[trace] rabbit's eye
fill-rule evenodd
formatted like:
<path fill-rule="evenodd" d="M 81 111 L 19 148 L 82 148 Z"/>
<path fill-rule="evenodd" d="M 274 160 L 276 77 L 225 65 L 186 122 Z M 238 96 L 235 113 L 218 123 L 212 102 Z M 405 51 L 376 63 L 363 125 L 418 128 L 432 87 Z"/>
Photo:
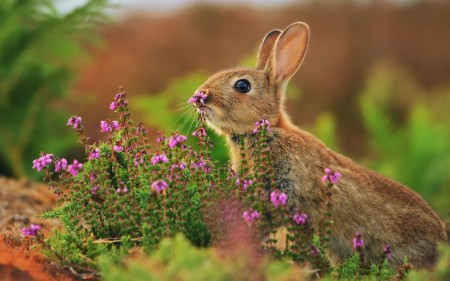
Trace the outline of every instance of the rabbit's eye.
<path fill-rule="evenodd" d="M 241 79 L 237 81 L 236 82 L 234 85 L 235 90 L 236 90 L 242 93 L 248 93 L 250 91 L 251 87 L 250 82 L 248 80 L 244 79 Z"/>

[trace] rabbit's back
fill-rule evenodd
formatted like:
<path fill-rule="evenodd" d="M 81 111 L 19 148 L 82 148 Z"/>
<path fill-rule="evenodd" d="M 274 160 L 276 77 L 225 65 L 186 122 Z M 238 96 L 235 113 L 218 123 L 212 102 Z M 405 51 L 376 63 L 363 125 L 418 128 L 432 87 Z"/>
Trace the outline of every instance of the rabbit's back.
<path fill-rule="evenodd" d="M 331 227 L 330 255 L 337 262 L 341 262 L 353 253 L 352 239 L 356 231 L 363 233 L 366 246 L 364 250 L 367 258 L 372 261 L 379 261 L 384 258 L 383 251 L 386 244 L 390 244 L 392 251 L 392 257 L 394 264 L 401 264 L 406 256 L 416 266 L 431 266 L 435 261 L 437 254 L 437 244 L 447 240 L 445 230 L 439 218 L 425 201 L 416 193 L 407 187 L 397 182 L 361 166 L 350 159 L 339 154 L 329 149 L 319 140 L 307 132 L 291 128 L 272 128 L 272 139 L 270 144 L 273 160 L 277 187 L 288 194 L 288 200 L 290 208 L 299 208 L 306 212 L 311 219 L 311 225 L 316 225 L 320 221 L 326 219 L 323 198 L 323 188 L 324 184 L 321 180 L 324 169 L 328 167 L 342 174 L 341 180 L 333 188 L 331 200 L 332 204 L 331 211 L 333 223 Z"/>

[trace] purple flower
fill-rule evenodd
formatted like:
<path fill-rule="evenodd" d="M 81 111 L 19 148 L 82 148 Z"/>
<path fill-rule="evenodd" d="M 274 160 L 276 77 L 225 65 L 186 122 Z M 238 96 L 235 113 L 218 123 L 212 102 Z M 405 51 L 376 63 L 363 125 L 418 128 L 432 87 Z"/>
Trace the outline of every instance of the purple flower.
<path fill-rule="evenodd" d="M 293 219 L 297 225 L 305 225 L 308 217 L 308 215 L 304 213 L 300 213 L 302 214 L 294 214 Z"/>
<path fill-rule="evenodd" d="M 335 172 L 329 168 L 325 168 L 324 170 L 326 174 L 322 177 L 322 182 L 326 183 L 328 182 L 332 184 L 337 184 L 339 181 L 342 175 L 338 172 Z"/>
<path fill-rule="evenodd" d="M 320 252 L 319 248 L 313 245 L 310 245 L 310 252 L 311 256 L 316 257 L 320 254 Z"/>
<path fill-rule="evenodd" d="M 79 128 L 81 121 L 82 123 L 82 118 L 78 116 L 73 116 L 71 117 L 70 117 L 67 123 L 67 126 L 70 126 L 76 129 Z"/>
<path fill-rule="evenodd" d="M 354 237 L 353 240 L 353 247 L 355 250 L 359 250 L 363 248 L 364 246 L 364 242 L 362 238 L 362 233 L 358 232 L 356 232 Z"/>
<path fill-rule="evenodd" d="M 171 166 L 170 171 L 172 172 L 176 169 L 178 169 L 182 171 L 185 169 L 185 164 L 183 163 L 175 163 Z"/>
<path fill-rule="evenodd" d="M 243 213 L 243 217 L 246 222 L 250 224 L 254 222 L 256 219 L 260 217 L 260 213 L 257 211 L 251 209 L 248 211 L 244 211 Z"/>
<path fill-rule="evenodd" d="M 116 144 L 115 146 L 114 144 L 113 150 L 117 152 L 122 152 L 124 148 L 120 144 Z"/>
<path fill-rule="evenodd" d="M 114 111 L 119 108 L 124 106 L 127 105 L 127 101 L 125 98 L 126 93 L 125 92 L 121 92 L 117 94 L 116 95 L 114 98 L 114 103 L 113 101 L 110 105 L 110 109 Z"/>
<path fill-rule="evenodd" d="M 127 193 L 128 191 L 128 189 L 126 185 L 122 182 L 119 183 L 119 188 L 117 188 L 116 193 Z"/>
<path fill-rule="evenodd" d="M 115 102 L 113 102 L 111 103 L 109 108 L 111 109 L 109 110 L 113 110 L 113 111 L 117 109 L 118 107 L 117 103 Z"/>
<path fill-rule="evenodd" d="M 57 172 L 61 170 L 65 170 L 67 167 L 67 160 L 63 158 L 61 159 L 57 161 L 56 160 L 55 167 L 55 172 Z"/>
<path fill-rule="evenodd" d="M 108 133 L 113 131 L 118 130 L 120 129 L 120 125 L 119 125 L 118 121 L 110 121 L 112 122 L 102 120 L 100 123 L 101 131 L 102 132 L 108 132 Z"/>
<path fill-rule="evenodd" d="M 137 134 L 146 135 L 148 134 L 148 131 L 145 127 L 144 129 L 143 125 L 141 121 L 136 128 L 136 132 Z"/>
<path fill-rule="evenodd" d="M 40 158 L 33 160 L 33 164 L 32 168 L 37 170 L 38 172 L 42 170 L 43 168 L 51 163 L 52 163 L 53 158 L 53 154 L 42 154 Z"/>
<path fill-rule="evenodd" d="M 271 199 L 271 201 L 275 207 L 278 207 L 280 205 L 286 205 L 287 197 L 287 196 L 285 193 L 277 191 L 272 191 L 270 195 Z"/>
<path fill-rule="evenodd" d="M 72 164 L 68 166 L 68 168 L 67 170 L 74 176 L 76 176 L 81 168 L 83 167 L 82 163 L 80 163 L 75 159 L 74 159 Z"/>
<path fill-rule="evenodd" d="M 169 147 L 172 148 L 173 148 L 179 144 L 183 144 L 187 139 L 187 137 L 183 135 L 181 135 L 177 133 L 176 133 L 170 137 L 169 140 Z"/>
<path fill-rule="evenodd" d="M 90 190 L 90 193 L 93 195 L 97 194 L 98 188 L 99 188 L 98 185 L 94 185 Z"/>
<path fill-rule="evenodd" d="M 240 180 L 238 177 L 235 182 L 238 187 L 242 187 L 241 188 L 244 192 L 248 187 L 249 186 L 252 184 L 252 181 L 248 179 Z"/>
<path fill-rule="evenodd" d="M 264 118 L 255 123 L 255 128 L 252 133 L 254 135 L 258 133 L 261 128 L 266 128 L 267 131 L 270 131 L 270 122 L 265 118 Z"/>
<path fill-rule="evenodd" d="M 37 236 L 38 231 L 41 229 L 41 226 L 39 225 L 32 224 L 28 227 L 26 227 L 21 229 L 21 233 L 25 236 Z"/>
<path fill-rule="evenodd" d="M 192 162 L 191 164 L 191 168 L 196 169 L 200 168 L 203 169 L 205 168 L 206 164 L 203 160 L 199 160 L 195 162 Z"/>
<path fill-rule="evenodd" d="M 196 91 L 194 95 L 188 100 L 188 103 L 199 105 L 199 104 L 203 105 L 204 104 L 204 100 L 208 97 L 207 96 L 205 92 Z"/>
<path fill-rule="evenodd" d="M 392 258 L 390 244 L 386 244 L 385 248 L 384 249 L 384 253 L 387 260 L 392 260 Z"/>
<path fill-rule="evenodd" d="M 192 133 L 192 136 L 198 137 L 201 138 L 199 137 L 203 137 L 207 136 L 207 134 L 205 128 L 202 127 L 198 129 Z"/>
<path fill-rule="evenodd" d="M 161 143 L 165 141 L 166 139 L 162 131 L 158 131 L 158 135 L 157 140 L 156 138 L 157 143 Z"/>
<path fill-rule="evenodd" d="M 95 149 L 91 151 L 88 157 L 89 160 L 98 159 L 100 155 L 100 151 L 99 148 L 95 148 Z"/>
<path fill-rule="evenodd" d="M 135 156 L 134 157 L 134 162 L 135 166 L 138 166 L 140 164 L 144 164 L 144 160 L 145 154 L 146 154 L 144 150 L 140 151 L 142 152 L 137 152 Z"/>
<path fill-rule="evenodd" d="M 91 171 L 89 178 L 92 183 L 96 178 L 96 174 L 95 173 Z"/>
<path fill-rule="evenodd" d="M 167 163 L 168 161 L 168 159 L 165 154 L 155 154 L 152 158 L 151 162 L 152 162 L 153 165 L 155 165 L 159 163 Z"/>
<path fill-rule="evenodd" d="M 159 193 L 163 191 L 168 188 L 168 184 L 165 181 L 161 180 L 156 180 L 158 181 L 153 182 L 151 186 L 151 188 L 155 190 L 158 194 Z"/>

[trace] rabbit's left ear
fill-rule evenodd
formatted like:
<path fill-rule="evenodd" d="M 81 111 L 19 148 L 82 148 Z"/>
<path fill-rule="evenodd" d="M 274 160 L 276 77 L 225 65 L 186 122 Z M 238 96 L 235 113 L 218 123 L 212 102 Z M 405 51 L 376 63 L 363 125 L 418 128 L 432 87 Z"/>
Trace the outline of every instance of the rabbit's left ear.
<path fill-rule="evenodd" d="M 260 47 L 257 59 L 256 67 L 255 68 L 259 70 L 260 70 L 264 69 L 269 58 L 272 53 L 273 47 L 278 37 L 281 33 L 281 31 L 279 30 L 273 30 L 267 34 L 263 40 Z"/>
<path fill-rule="evenodd" d="M 296 73 L 302 62 L 307 50 L 309 41 L 309 28 L 307 24 L 300 22 L 290 24 L 278 37 L 273 48 L 272 54 L 269 62 L 266 66 L 267 70 L 276 83 L 284 84 L 288 80 Z"/>

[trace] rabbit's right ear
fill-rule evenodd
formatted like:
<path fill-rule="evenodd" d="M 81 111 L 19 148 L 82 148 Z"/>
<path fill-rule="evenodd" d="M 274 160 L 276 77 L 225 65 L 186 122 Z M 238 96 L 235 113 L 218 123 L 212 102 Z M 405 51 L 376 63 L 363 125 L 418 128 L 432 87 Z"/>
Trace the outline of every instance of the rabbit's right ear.
<path fill-rule="evenodd" d="M 255 68 L 259 70 L 260 70 L 264 69 L 268 60 L 272 53 L 273 47 L 281 32 L 280 30 L 273 30 L 267 34 L 263 40 L 260 47 L 257 59 L 256 67 Z"/>

